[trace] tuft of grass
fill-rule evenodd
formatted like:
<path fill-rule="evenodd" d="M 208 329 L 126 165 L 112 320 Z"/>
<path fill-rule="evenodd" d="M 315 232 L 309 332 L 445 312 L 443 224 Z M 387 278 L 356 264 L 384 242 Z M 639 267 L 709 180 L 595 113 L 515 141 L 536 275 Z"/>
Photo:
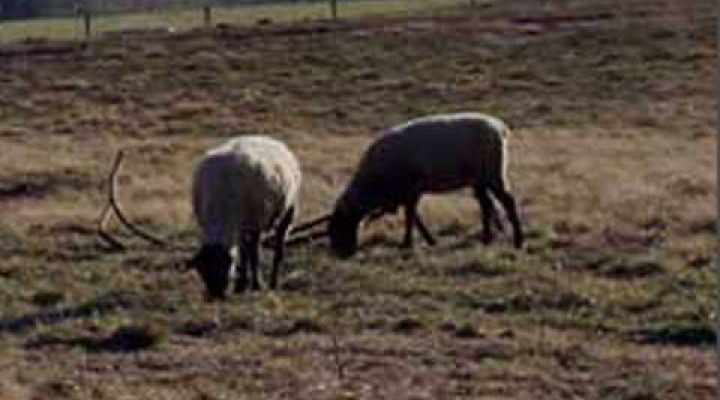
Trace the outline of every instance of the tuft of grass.
<path fill-rule="evenodd" d="M 185 335 L 196 337 L 206 337 L 218 331 L 221 325 L 216 321 L 203 319 L 201 320 L 190 320 L 183 323 L 178 326 L 174 331 L 174 332 Z"/>
<path fill-rule="evenodd" d="M 600 275 L 608 278 L 619 279 L 648 278 L 660 274 L 667 269 L 663 261 L 651 256 L 642 255 L 637 256 L 623 257 L 611 256 L 592 263 L 588 267 Z"/>
<path fill-rule="evenodd" d="M 116 351 L 120 351 L 124 352 L 145 350 L 157 347 L 166 341 L 168 337 L 168 333 L 167 328 L 158 323 L 143 323 L 139 324 L 132 324 L 120 326 L 107 338 L 98 343 L 98 348 Z"/>
<path fill-rule="evenodd" d="M 393 323 L 392 327 L 392 331 L 397 333 L 406 334 L 411 334 L 425 329 L 425 324 L 417 318 L 409 317 L 405 317 Z"/>
<path fill-rule="evenodd" d="M 527 292 L 513 295 L 509 297 L 489 300 L 481 306 L 484 311 L 491 314 L 498 313 L 523 313 L 534 312 L 545 309 L 568 311 L 576 311 L 590 308 L 593 304 L 592 300 L 578 294 L 570 292 L 542 293 Z"/>
<path fill-rule="evenodd" d="M 631 334 L 633 338 L 641 343 L 669 346 L 688 346 L 692 347 L 711 346 L 716 342 L 716 334 L 715 330 L 712 326 L 705 324 L 691 324 L 676 325 L 672 324 L 655 328 L 651 328 L 641 329 Z"/>
<path fill-rule="evenodd" d="M 454 333 L 454 337 L 461 339 L 476 339 L 485 337 L 484 333 L 480 331 L 473 325 L 469 323 L 465 323 L 455 328 Z"/>
<path fill-rule="evenodd" d="M 284 337 L 299 334 L 314 334 L 323 333 L 327 330 L 320 323 L 310 318 L 300 318 L 288 320 L 273 321 L 260 328 L 263 334 L 273 337 Z"/>
<path fill-rule="evenodd" d="M 65 295 L 61 292 L 49 290 L 44 290 L 36 292 L 32 297 L 30 301 L 34 304 L 41 307 L 46 307 L 55 306 L 61 303 L 65 299 Z"/>

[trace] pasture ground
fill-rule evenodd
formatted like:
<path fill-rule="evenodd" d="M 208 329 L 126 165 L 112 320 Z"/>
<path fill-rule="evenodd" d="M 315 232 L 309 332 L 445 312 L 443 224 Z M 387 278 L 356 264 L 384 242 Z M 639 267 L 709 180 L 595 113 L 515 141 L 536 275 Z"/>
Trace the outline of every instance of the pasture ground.
<path fill-rule="evenodd" d="M 715 22 L 713 1 L 596 1 L 555 5 L 518 3 L 405 17 L 191 32 L 172 36 L 106 38 L 81 51 L 63 42 L 0 47 L 0 303 L 0 397 L 10 399 L 453 399 L 714 399 L 716 390 L 713 348 L 716 288 L 712 262 L 716 239 L 714 227 L 714 94 Z M 104 252 L 94 235 L 94 223 L 104 199 L 102 184 L 116 149 L 129 148 L 121 182 L 123 203 L 134 220 L 182 245 L 194 246 L 197 232 L 190 218 L 188 188 L 193 163 L 204 149 L 236 134 L 263 133 L 283 139 L 297 152 L 306 173 L 301 220 L 328 210 L 376 130 L 425 113 L 478 109 L 500 116 L 511 125 L 509 175 L 529 237 L 525 251 L 513 251 L 506 236 L 489 247 L 479 244 L 477 208 L 467 193 L 424 199 L 420 210 L 441 241 L 437 247 L 400 251 L 401 220 L 389 217 L 363 231 L 363 252 L 351 261 L 335 261 L 322 243 L 291 250 L 282 291 L 236 295 L 224 304 L 203 303 L 198 278 L 172 269 L 190 250 L 160 251 L 131 238 L 128 252 Z"/>

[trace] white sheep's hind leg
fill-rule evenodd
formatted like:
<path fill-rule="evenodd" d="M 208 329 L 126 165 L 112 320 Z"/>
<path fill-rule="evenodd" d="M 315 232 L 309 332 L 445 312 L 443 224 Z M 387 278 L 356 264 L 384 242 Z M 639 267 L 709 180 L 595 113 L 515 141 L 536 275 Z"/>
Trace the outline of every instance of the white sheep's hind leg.
<path fill-rule="evenodd" d="M 248 255 L 248 261 L 251 289 L 254 290 L 260 290 L 260 287 L 258 271 L 259 260 L 260 242 L 260 234 L 259 230 L 255 229 L 247 233 L 245 240 L 245 244 Z"/>
<path fill-rule="evenodd" d="M 237 247 L 239 259 L 236 263 L 236 271 L 234 291 L 236 293 L 241 293 L 247 288 L 248 282 L 248 256 L 247 251 L 242 240 Z"/>
<path fill-rule="evenodd" d="M 290 225 L 294 217 L 295 208 L 291 207 L 283 217 L 277 226 L 275 236 L 273 265 L 270 280 L 270 289 L 277 289 L 279 281 L 279 270 L 284 258 L 285 242 Z"/>

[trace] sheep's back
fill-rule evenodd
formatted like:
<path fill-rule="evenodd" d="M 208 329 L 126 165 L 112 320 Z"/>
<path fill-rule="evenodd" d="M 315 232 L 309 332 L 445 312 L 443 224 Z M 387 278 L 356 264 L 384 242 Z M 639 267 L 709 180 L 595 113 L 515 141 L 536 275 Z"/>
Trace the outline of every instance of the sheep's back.
<path fill-rule="evenodd" d="M 430 117 L 414 120 L 386 131 L 369 149 L 362 163 L 369 174 L 413 174 L 432 178 L 440 189 L 446 186 L 450 189 L 467 177 L 481 175 L 503 160 L 497 158 L 503 156 L 504 136 L 507 130 L 504 124 L 498 119 L 481 114 L 451 114 Z M 398 177 L 400 181 L 406 178 Z"/>
<path fill-rule="evenodd" d="M 260 136 L 250 136 L 237 138 L 207 153 L 196 170 L 194 189 L 194 203 L 196 217 L 203 228 L 208 240 L 215 241 L 221 240 L 229 245 L 235 240 L 233 236 L 238 230 L 249 229 L 267 230 L 274 226 L 277 220 L 296 200 L 301 179 L 299 164 L 293 155 L 285 145 L 273 139 Z"/>

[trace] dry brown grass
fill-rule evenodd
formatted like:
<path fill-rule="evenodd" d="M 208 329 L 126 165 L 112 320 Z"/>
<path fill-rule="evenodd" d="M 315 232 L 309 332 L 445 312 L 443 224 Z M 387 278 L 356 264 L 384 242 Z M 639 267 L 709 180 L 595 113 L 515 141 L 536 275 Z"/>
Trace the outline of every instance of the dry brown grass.
<path fill-rule="evenodd" d="M 454 398 L 711 399 L 715 392 L 711 321 L 715 293 L 711 262 L 716 239 L 714 228 L 714 25 L 711 2 L 597 2 L 556 5 L 499 5 L 476 10 L 450 10 L 430 16 L 357 20 L 334 25 L 316 24 L 227 29 L 145 39 L 106 39 L 83 51 L 44 53 L 42 44 L 0 53 L 0 214 L 0 300 L 4 305 L 0 328 L 1 397 L 57 399 L 138 398 L 206 399 L 247 398 L 378 399 Z M 440 239 L 438 248 L 402 252 L 395 248 L 402 235 L 400 219 L 389 217 L 363 231 L 364 250 L 354 260 L 339 262 L 321 244 L 292 250 L 283 292 L 239 295 L 223 305 L 202 303 L 197 277 L 179 274 L 171 267 L 187 253 L 158 251 L 133 240 L 129 253 L 105 253 L 92 232 L 104 195 L 102 184 L 116 149 L 129 148 L 121 179 L 123 202 L 132 218 L 181 243 L 194 244 L 196 231 L 189 214 L 189 177 L 194 161 L 207 148 L 237 134 L 262 133 L 283 139 L 298 155 L 306 175 L 302 196 L 302 220 L 327 210 L 377 130 L 422 114 L 476 109 L 496 114 L 511 124 L 509 176 L 530 236 L 525 252 L 513 251 L 504 236 L 492 247 L 479 246 L 477 207 L 468 193 L 428 197 L 420 210 Z M 126 326 L 157 326 L 163 338 L 142 351 L 122 352 L 104 345 Z M 338 360 L 342 361 L 344 378 L 338 378 Z"/>

